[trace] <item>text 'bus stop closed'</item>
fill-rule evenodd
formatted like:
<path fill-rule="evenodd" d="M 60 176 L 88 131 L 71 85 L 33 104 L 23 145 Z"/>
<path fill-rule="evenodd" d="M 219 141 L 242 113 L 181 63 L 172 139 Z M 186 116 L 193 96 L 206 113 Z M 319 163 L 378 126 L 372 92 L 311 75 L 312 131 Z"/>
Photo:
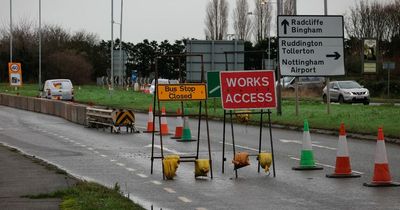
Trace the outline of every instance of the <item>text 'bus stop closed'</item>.
<path fill-rule="evenodd" d="M 221 91 L 222 105 L 224 109 L 263 109 L 276 108 L 275 80 L 275 76 L 273 71 L 220 71 Z"/>

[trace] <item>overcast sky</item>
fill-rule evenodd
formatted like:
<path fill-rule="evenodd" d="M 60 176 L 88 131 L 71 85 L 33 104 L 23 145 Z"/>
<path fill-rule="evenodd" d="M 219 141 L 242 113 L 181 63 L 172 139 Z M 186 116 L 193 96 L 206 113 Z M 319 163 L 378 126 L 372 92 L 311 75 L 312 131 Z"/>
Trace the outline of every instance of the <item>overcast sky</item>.
<path fill-rule="evenodd" d="M 191 38 L 204 39 L 204 30 L 205 8 L 209 0 L 124 0 L 123 27 L 123 40 L 135 43 L 140 42 L 144 39 L 155 40 L 159 41 L 167 39 L 172 41 L 184 38 Z M 42 24 L 56 24 L 61 26 L 72 32 L 83 30 L 97 34 L 100 39 L 110 39 L 111 35 L 110 31 L 111 25 L 111 0 L 42 0 Z M 22 19 L 29 20 L 36 24 L 38 21 L 38 4 L 39 0 L 12 0 L 13 4 L 13 22 L 17 23 Z M 305 15 L 323 15 L 323 0 L 298 0 L 298 14 Z M 342 15 L 351 7 L 353 7 L 358 0 L 328 0 L 328 14 L 333 15 Z M 8 27 L 10 15 L 9 10 L 10 0 L 0 0 L 0 23 L 2 27 Z M 120 0 L 114 0 L 114 20 L 119 23 L 120 13 Z M 232 11 L 235 6 L 235 0 L 228 0 L 230 8 L 229 21 L 229 29 L 228 33 L 235 33 L 231 27 L 232 21 Z M 119 25 L 115 25 L 114 30 L 114 37 L 119 37 Z M 253 8 L 254 0 L 248 0 L 252 10 Z M 387 2 L 391 0 L 379 0 L 379 2 Z"/>

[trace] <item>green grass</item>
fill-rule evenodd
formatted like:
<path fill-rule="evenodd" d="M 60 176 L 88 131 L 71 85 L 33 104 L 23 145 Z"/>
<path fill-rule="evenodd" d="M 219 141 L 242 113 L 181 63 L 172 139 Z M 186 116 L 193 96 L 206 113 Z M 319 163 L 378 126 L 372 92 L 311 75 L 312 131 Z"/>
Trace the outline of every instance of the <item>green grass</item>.
<path fill-rule="evenodd" d="M 372 106 L 341 104 L 331 104 L 331 114 L 327 115 L 327 109 L 326 104 L 321 103 L 321 99 L 317 98 L 308 98 L 301 101 L 299 108 L 299 115 L 295 116 L 295 103 L 292 98 L 283 100 L 282 109 L 282 116 L 278 116 L 273 109 L 272 120 L 273 123 L 292 126 L 302 127 L 304 119 L 308 119 L 310 124 L 311 129 L 318 128 L 332 130 L 338 130 L 341 121 L 346 124 L 346 130 L 350 132 L 376 135 L 378 126 L 383 126 L 386 136 L 396 138 L 400 137 L 399 121 L 400 117 L 400 108 L 392 104 L 380 106 Z M 105 88 L 94 86 L 75 86 L 75 100 L 79 102 L 90 104 L 121 108 L 128 108 L 138 111 L 147 112 L 149 105 L 153 105 L 153 99 L 152 95 L 133 92 L 120 89 L 116 89 L 111 93 Z M 219 99 L 210 99 L 208 102 L 208 111 L 211 118 L 222 118 L 223 112 Z M 37 96 L 37 85 L 26 85 L 19 90 L 20 95 Z M 185 102 L 185 106 L 189 113 L 198 113 L 198 102 Z M 170 113 L 175 112 L 180 105 L 180 102 L 170 102 L 166 103 L 162 103 Z M 16 93 L 13 89 L 3 84 L 0 87 L 0 92 Z M 249 119 L 254 123 L 258 121 L 258 117 L 254 115 Z M 214 111 L 214 100 L 216 109 Z"/>
<path fill-rule="evenodd" d="M 114 210 L 118 209 L 131 210 L 140 210 L 144 209 L 144 208 L 134 203 L 129 199 L 121 195 L 117 183 L 114 189 L 109 189 L 105 187 L 95 183 L 89 182 L 78 182 L 75 186 L 71 187 L 48 194 L 31 195 L 23 196 L 32 199 L 55 198 L 61 198 L 62 200 L 60 207 L 63 210 Z"/>

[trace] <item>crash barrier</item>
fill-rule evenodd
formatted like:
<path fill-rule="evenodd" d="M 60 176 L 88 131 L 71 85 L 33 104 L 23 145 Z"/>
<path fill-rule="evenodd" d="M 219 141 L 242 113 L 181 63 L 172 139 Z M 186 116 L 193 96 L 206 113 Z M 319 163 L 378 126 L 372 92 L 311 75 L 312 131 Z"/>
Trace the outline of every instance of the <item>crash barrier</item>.
<path fill-rule="evenodd" d="M 129 110 L 119 110 L 104 108 L 87 107 L 86 112 L 88 127 L 97 128 L 110 128 L 110 132 L 120 133 L 122 127 L 126 127 L 126 131 L 133 133 L 138 131 L 135 126 L 135 117 L 133 111 Z"/>
<path fill-rule="evenodd" d="M 82 125 L 86 125 L 86 105 L 76 104 L 72 102 L 52 100 L 39 98 L 5 94 L 1 93 L 0 96 L 0 104 L 2 105 L 20 109 L 30 111 L 57 116 L 65 119 L 72 122 Z"/>

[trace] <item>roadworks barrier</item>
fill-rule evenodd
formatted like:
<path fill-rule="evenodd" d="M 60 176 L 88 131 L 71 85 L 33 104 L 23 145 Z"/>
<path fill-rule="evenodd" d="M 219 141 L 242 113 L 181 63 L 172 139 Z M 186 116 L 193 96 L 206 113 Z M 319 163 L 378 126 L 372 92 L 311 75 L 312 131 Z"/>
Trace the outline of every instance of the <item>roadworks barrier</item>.
<path fill-rule="evenodd" d="M 165 156 L 162 162 L 163 162 L 163 171 L 164 175 L 168 180 L 172 180 L 176 175 L 176 172 L 178 167 L 180 163 L 180 157 L 177 155 L 169 155 Z"/>
<path fill-rule="evenodd" d="M 198 159 L 196 160 L 195 161 L 195 178 L 200 177 L 207 177 L 207 175 L 210 170 L 210 160 L 208 159 Z"/>
<path fill-rule="evenodd" d="M 78 124 L 86 125 L 86 105 L 76 104 L 71 102 L 63 101 L 52 100 L 39 98 L 20 96 L 16 95 L 5 94 L 1 93 L 0 96 L 0 104 L 2 105 L 25 110 L 30 111 L 57 116 Z"/>
<path fill-rule="evenodd" d="M 337 151 L 335 168 L 335 172 L 332 174 L 327 174 L 326 177 L 331 178 L 354 178 L 361 177 L 361 175 L 357 173 L 353 173 L 351 167 L 349 154 L 347 141 L 345 128 L 344 123 L 341 123 L 339 133 L 339 138 Z"/>
<path fill-rule="evenodd" d="M 269 170 L 272 163 L 272 155 L 271 153 L 263 152 L 258 155 L 258 160 L 260 164 L 260 165 L 264 170 L 267 173 L 269 173 Z"/>
<path fill-rule="evenodd" d="M 400 183 L 396 182 L 393 182 L 390 173 L 385 144 L 384 136 L 383 132 L 383 128 L 378 128 L 377 144 L 376 145 L 375 156 L 374 173 L 372 182 L 368 183 L 364 183 L 364 186 L 371 187 L 396 187 L 400 186 Z"/>
<path fill-rule="evenodd" d="M 316 165 L 314 160 L 314 156 L 312 147 L 311 138 L 309 130 L 309 125 L 307 120 L 305 118 L 304 123 L 303 140 L 301 153 L 300 164 L 298 167 L 294 167 L 291 169 L 296 170 L 322 170 L 323 168 Z"/>
<path fill-rule="evenodd" d="M 234 168 L 235 170 L 250 165 L 249 158 L 249 153 L 245 152 L 240 152 L 236 153 L 232 162 L 234 164 Z"/>

